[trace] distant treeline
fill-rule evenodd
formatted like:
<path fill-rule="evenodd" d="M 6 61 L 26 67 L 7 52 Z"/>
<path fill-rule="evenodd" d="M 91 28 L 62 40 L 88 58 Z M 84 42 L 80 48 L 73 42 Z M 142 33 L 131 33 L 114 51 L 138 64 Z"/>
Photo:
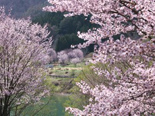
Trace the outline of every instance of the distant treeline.
<path fill-rule="evenodd" d="M 97 25 L 89 23 L 90 17 L 87 17 L 87 18 L 82 15 L 78 16 L 71 17 L 67 17 L 67 18 L 62 15 L 64 14 L 60 12 L 56 13 L 44 12 L 42 11 L 38 16 L 32 17 L 32 19 L 34 23 L 38 23 L 42 25 L 43 25 L 47 24 L 52 36 L 53 36 L 54 41 L 53 45 L 55 50 L 58 51 L 59 51 L 70 48 L 71 45 L 74 45 L 85 42 L 81 39 L 77 37 L 77 33 L 78 31 L 82 32 L 86 32 L 89 29 L 94 28 L 92 27 L 97 27 Z M 88 50 L 87 52 L 93 51 L 93 45 L 86 50 Z"/>

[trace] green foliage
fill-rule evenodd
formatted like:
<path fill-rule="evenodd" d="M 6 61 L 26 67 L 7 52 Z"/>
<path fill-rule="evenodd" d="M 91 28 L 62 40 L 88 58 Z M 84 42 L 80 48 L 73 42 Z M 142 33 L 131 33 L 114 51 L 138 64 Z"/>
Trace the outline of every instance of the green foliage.
<path fill-rule="evenodd" d="M 73 95 L 68 96 L 68 100 L 65 101 L 64 106 L 67 107 L 74 107 L 78 108 L 82 110 L 84 108 L 81 106 L 87 105 L 89 101 L 87 100 L 89 100 L 89 96 L 87 95 L 85 95 L 79 92 L 77 93 L 76 91 L 76 94 L 71 94 Z"/>
<path fill-rule="evenodd" d="M 60 34 L 70 34 L 75 33 L 75 35 L 78 31 L 82 32 L 86 32 L 89 28 L 90 29 L 94 27 L 97 27 L 97 25 L 93 24 L 92 25 L 89 21 L 89 17 L 86 21 L 86 17 L 85 17 L 82 15 L 78 16 L 70 17 L 68 17 L 65 18 L 61 21 L 59 27 L 60 25 Z"/>
<path fill-rule="evenodd" d="M 49 30 L 50 31 L 54 41 L 53 44 L 55 45 L 53 45 L 56 51 L 59 51 L 70 48 L 71 45 L 76 45 L 85 41 L 77 37 L 77 33 L 78 31 L 82 32 L 86 32 L 87 30 L 92 28 L 94 27 L 98 27 L 98 25 L 92 24 L 89 22 L 90 18 L 90 16 L 89 15 L 86 20 L 86 17 L 82 15 L 78 16 L 70 17 L 64 17 L 63 15 L 64 13 L 59 12 L 55 13 L 47 12 L 42 12 L 37 16 L 33 17 L 32 19 L 34 23 L 38 23 L 42 25 L 48 24 Z M 88 48 L 89 50 L 87 51 L 93 51 L 93 46 L 92 46 Z"/>
<path fill-rule="evenodd" d="M 106 82 L 104 78 L 100 76 L 99 76 L 96 74 L 95 73 L 91 67 L 94 66 L 100 67 L 101 68 L 102 66 L 102 69 L 107 67 L 105 64 L 103 67 L 103 65 L 99 63 L 95 65 L 94 64 L 90 64 L 84 67 L 82 71 L 79 75 L 75 80 L 75 82 L 80 82 L 82 80 L 86 82 L 86 84 L 87 82 L 89 86 L 93 87 L 98 84 L 100 84 L 104 82 L 105 83 Z"/>
<path fill-rule="evenodd" d="M 59 51 L 70 48 L 71 45 L 75 45 L 83 42 L 83 40 L 78 38 L 76 34 L 72 33 L 74 34 L 68 34 L 60 36 L 57 42 L 56 49 L 56 51 Z"/>
<path fill-rule="evenodd" d="M 63 92 L 64 93 L 72 93 L 72 89 L 75 85 L 76 84 L 72 82 L 73 80 L 73 78 L 69 78 L 70 77 L 74 77 L 72 76 L 76 77 L 80 74 L 82 67 L 84 64 L 82 61 L 80 64 L 79 62 L 76 66 L 73 64 L 71 64 L 64 66 L 59 65 L 54 67 L 55 68 L 49 69 L 48 70 L 48 74 L 47 74 L 45 82 L 46 86 L 48 86 L 49 89 L 50 87 L 51 92 L 54 93 L 54 92 L 59 93 Z M 58 78 L 54 77 L 54 75 L 64 76 L 68 76 L 68 78 Z"/>
<path fill-rule="evenodd" d="M 22 116 L 33 116 L 34 113 L 35 115 L 36 116 L 65 116 L 66 113 L 65 110 L 64 104 L 67 100 L 68 102 L 68 96 L 70 95 L 65 94 L 67 95 L 56 94 L 54 95 L 52 95 L 49 97 L 42 99 L 42 102 L 44 102 L 44 105 L 43 103 L 39 104 L 34 104 L 27 108 L 26 109 L 22 114 Z M 71 116 L 73 115 L 69 115 L 69 114 L 66 116 Z"/>
<path fill-rule="evenodd" d="M 48 12 L 44 12 L 42 11 L 38 16 L 34 17 L 33 17 L 32 21 L 35 23 L 40 23 L 38 24 L 45 25 L 47 23 L 48 23 L 50 27 L 55 26 L 53 25 L 59 26 L 59 25 L 62 19 L 63 21 L 64 18 L 63 13 L 59 12 L 55 13 Z"/>

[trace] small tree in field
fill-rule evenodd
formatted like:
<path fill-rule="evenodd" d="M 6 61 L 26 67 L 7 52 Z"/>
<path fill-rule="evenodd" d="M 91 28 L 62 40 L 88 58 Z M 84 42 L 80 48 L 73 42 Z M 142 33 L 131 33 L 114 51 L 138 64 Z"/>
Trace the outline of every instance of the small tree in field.
<path fill-rule="evenodd" d="M 75 115 L 97 116 L 104 115 L 111 116 L 115 115 L 120 116 L 137 116 L 146 115 L 150 116 L 155 114 L 155 76 L 155 46 L 154 42 L 155 28 L 155 0 L 48 0 L 52 5 L 44 8 L 44 10 L 54 12 L 60 11 L 63 12 L 67 11 L 65 16 L 71 16 L 84 14 L 86 16 L 91 15 L 91 22 L 100 25 L 100 28 L 91 30 L 85 33 L 78 32 L 78 36 L 87 41 L 82 45 L 78 45 L 79 48 L 85 47 L 93 43 L 98 44 L 98 49 L 96 49 L 91 62 L 95 64 L 96 63 L 102 63 L 112 67 L 111 70 L 105 69 L 103 70 L 97 67 L 93 67 L 94 70 L 99 76 L 103 74 L 109 83 L 105 86 L 104 84 L 98 85 L 93 88 L 89 87 L 85 82 L 78 83 L 78 85 L 81 89 L 83 93 L 86 93 L 92 95 L 89 105 L 85 106 L 83 110 L 81 110 L 74 108 L 66 108 Z M 129 32 L 130 31 L 136 31 L 142 38 L 136 41 L 129 38 L 120 37 L 121 40 L 113 41 L 112 37 L 115 35 Z M 109 41 L 102 43 L 100 40 L 107 37 L 109 37 Z M 124 68 L 122 68 L 116 64 L 122 64 Z M 148 39 L 145 42 L 144 39 Z"/>
<path fill-rule="evenodd" d="M 51 48 L 49 50 L 48 48 L 47 54 L 48 52 L 48 56 L 50 57 L 50 62 L 55 61 L 57 59 L 57 55 L 55 50 Z"/>
<path fill-rule="evenodd" d="M 44 26 L 43 29 L 40 25 L 36 24 L 31 24 L 33 23 L 29 20 L 20 19 L 16 20 L 12 18 L 11 18 L 5 14 L 3 8 L 1 8 L 0 13 L 0 116 L 9 116 L 11 112 L 12 111 L 13 111 L 13 115 L 18 116 L 22 113 L 23 109 L 27 107 L 28 105 L 38 101 L 44 96 L 48 93 L 47 87 L 43 85 L 44 80 L 43 75 L 42 61 L 44 60 L 44 56 L 45 52 L 48 47 L 49 46 L 45 43 L 41 43 L 41 41 L 45 40 L 49 34 L 49 33 Z"/>
<path fill-rule="evenodd" d="M 64 64 L 69 62 L 69 59 L 67 54 L 66 51 L 62 51 L 58 53 L 58 62 Z"/>
<path fill-rule="evenodd" d="M 82 61 L 83 57 L 83 53 L 82 50 L 78 49 L 72 49 L 74 50 L 68 49 L 66 50 L 65 50 L 58 52 L 58 61 L 61 63 L 69 63 L 70 62 L 75 64 Z"/>

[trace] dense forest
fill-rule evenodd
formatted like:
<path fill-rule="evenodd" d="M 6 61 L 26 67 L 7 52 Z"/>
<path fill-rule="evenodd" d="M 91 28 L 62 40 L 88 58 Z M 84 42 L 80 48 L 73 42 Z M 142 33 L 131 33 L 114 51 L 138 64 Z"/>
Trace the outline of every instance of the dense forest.
<path fill-rule="evenodd" d="M 53 47 L 54 47 L 56 51 L 60 51 L 65 49 L 69 49 L 71 45 L 76 45 L 84 42 L 83 40 L 77 37 L 77 33 L 78 31 L 82 32 L 86 32 L 89 28 L 90 29 L 94 27 L 97 27 L 97 25 L 94 25 L 89 22 L 89 17 L 86 21 L 85 18 L 87 18 L 82 15 L 81 16 L 69 17 L 64 18 L 63 13 L 57 12 L 59 13 L 42 12 L 39 15 L 31 19 L 34 23 L 38 23 L 42 25 L 43 25 L 47 24 L 51 33 L 52 36 L 54 40 L 54 44 Z M 88 50 L 91 51 L 93 51 L 93 46 L 90 46 Z"/>

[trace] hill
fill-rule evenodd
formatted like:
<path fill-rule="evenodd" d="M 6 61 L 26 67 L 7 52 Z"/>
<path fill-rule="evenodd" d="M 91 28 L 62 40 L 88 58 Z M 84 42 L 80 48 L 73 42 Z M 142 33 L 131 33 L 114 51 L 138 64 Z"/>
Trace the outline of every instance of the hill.
<path fill-rule="evenodd" d="M 10 9 L 12 9 L 11 13 L 13 17 L 18 18 L 19 18 L 23 17 L 30 7 L 31 8 L 35 7 L 36 10 L 36 8 L 40 9 L 43 7 L 41 6 L 47 3 L 47 0 L 0 0 L 0 6 L 4 6 L 6 10 L 6 11 L 10 11 Z"/>

